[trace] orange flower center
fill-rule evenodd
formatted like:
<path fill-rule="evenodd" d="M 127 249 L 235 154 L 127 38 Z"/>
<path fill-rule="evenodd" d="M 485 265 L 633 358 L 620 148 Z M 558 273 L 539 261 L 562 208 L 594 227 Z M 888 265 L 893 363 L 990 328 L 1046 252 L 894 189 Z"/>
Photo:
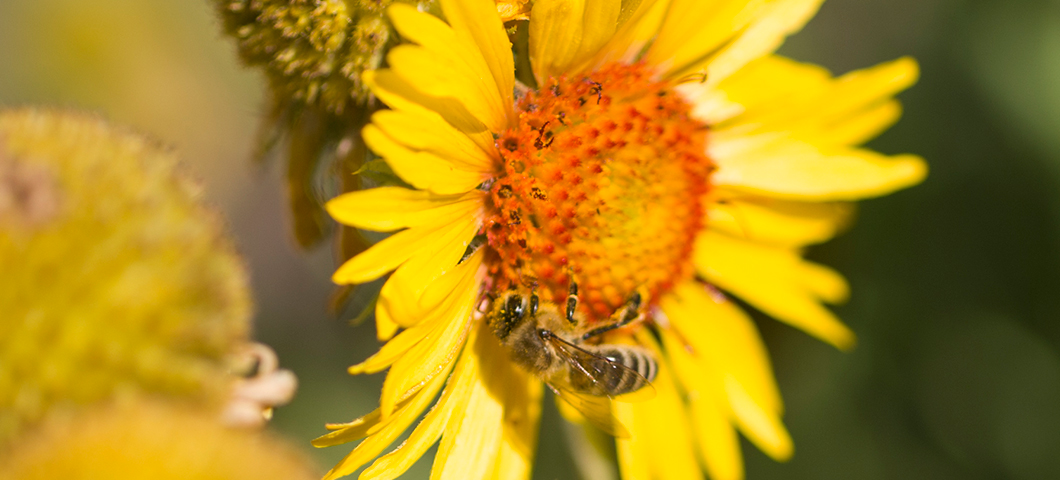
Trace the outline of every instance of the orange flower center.
<path fill-rule="evenodd" d="M 665 82 L 654 81 L 645 65 L 612 64 L 587 76 L 550 78 L 540 90 L 530 92 L 518 101 L 519 125 L 500 134 L 496 142 L 504 161 L 491 187 L 487 233 L 493 290 L 499 292 L 516 285 L 534 284 L 544 300 L 561 301 L 567 294 L 571 271 L 580 288 L 581 309 L 592 322 L 606 318 L 626 301 L 633 291 L 641 288 L 654 300 L 676 283 L 693 275 L 690 260 L 694 238 L 704 225 L 704 200 L 713 166 L 705 154 L 707 126 L 691 117 L 689 104 Z"/>

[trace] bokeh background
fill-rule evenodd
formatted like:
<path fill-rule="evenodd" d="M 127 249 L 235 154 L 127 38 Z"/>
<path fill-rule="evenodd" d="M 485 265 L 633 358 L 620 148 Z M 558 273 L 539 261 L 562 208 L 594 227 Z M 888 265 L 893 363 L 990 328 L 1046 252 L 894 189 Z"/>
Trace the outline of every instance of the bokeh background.
<path fill-rule="evenodd" d="M 869 145 L 885 153 L 915 152 L 926 157 L 932 170 L 925 184 L 885 198 L 863 202 L 856 226 L 840 238 L 811 250 L 808 256 L 845 272 L 853 287 L 853 299 L 836 310 L 859 335 L 859 347 L 847 355 L 775 321 L 758 317 L 787 406 L 786 422 L 797 445 L 793 460 L 779 465 L 744 442 L 748 479 L 1060 478 L 1060 180 L 1060 2 L 1047 0 L 829 0 L 805 30 L 788 41 L 780 52 L 842 73 L 904 55 L 916 56 L 922 67 L 921 83 L 901 96 L 907 110 L 902 121 Z M 363 298 L 339 317 L 327 314 L 332 256 L 327 246 L 306 254 L 297 250 L 289 234 L 278 159 L 260 168 L 249 161 L 257 124 L 266 115 L 264 83 L 259 71 L 242 68 L 206 0 L 0 0 L 0 106 L 40 104 L 96 111 L 171 145 L 205 186 L 209 200 L 224 212 L 252 274 L 257 306 L 255 337 L 276 349 L 284 367 L 294 370 L 302 383 L 294 403 L 278 410 L 271 428 L 311 450 L 308 440 L 324 432 L 323 423 L 349 420 L 374 409 L 383 376 L 349 377 L 344 370 L 377 349 L 372 325 L 349 326 Z M 547 407 L 535 479 L 577 479 L 558 416 Z M 349 451 L 347 447 L 311 451 L 324 471 Z M 430 459 L 420 462 L 407 478 L 427 478 Z"/>

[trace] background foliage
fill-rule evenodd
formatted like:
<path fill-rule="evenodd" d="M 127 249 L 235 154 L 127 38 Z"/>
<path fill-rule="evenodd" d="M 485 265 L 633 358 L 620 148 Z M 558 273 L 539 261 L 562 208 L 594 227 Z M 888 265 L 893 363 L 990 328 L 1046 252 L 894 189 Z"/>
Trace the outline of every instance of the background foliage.
<path fill-rule="evenodd" d="M 796 455 L 789 464 L 776 464 L 745 443 L 749 478 L 941 478 L 1058 478 L 1060 463 L 1053 454 L 1060 443 L 1060 309 L 1060 243 L 1060 134 L 1060 3 L 1044 0 L 828 0 L 815 20 L 781 50 L 799 60 L 818 62 L 839 73 L 909 54 L 921 61 L 921 83 L 900 97 L 907 108 L 903 121 L 870 145 L 886 153 L 915 152 L 927 158 L 933 171 L 922 186 L 863 204 L 856 227 L 833 242 L 813 249 L 809 256 L 844 271 L 853 285 L 853 299 L 837 310 L 859 335 L 859 347 L 846 355 L 774 321 L 759 318 L 787 405 L 786 421 L 796 442 Z M 46 104 L 95 110 L 174 146 L 206 185 L 208 197 L 225 212 L 251 269 L 258 309 L 255 337 L 277 349 L 284 366 L 297 372 L 302 388 L 292 405 L 279 409 L 272 427 L 306 445 L 328 422 L 347 420 L 372 409 L 382 376 L 356 378 L 345 375 L 345 367 L 363 359 L 377 347 L 370 324 L 354 327 L 326 313 L 332 263 L 329 249 L 300 254 L 290 239 L 278 165 L 260 170 L 249 162 L 258 120 L 267 115 L 263 80 L 259 72 L 243 69 L 206 1 L 68 0 L 5 0 L 0 7 L 0 105 Z M 555 412 L 547 411 L 536 479 L 575 477 Z M 322 466 L 336 462 L 347 449 L 315 450 Z M 408 478 L 422 478 L 430 464 L 423 462 Z"/>

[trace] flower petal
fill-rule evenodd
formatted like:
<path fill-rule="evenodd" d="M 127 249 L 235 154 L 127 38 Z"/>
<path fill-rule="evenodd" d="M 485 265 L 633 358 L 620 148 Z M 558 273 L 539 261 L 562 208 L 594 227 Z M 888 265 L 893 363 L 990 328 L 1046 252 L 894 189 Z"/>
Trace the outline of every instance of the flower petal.
<path fill-rule="evenodd" d="M 510 122 L 516 119 L 513 109 L 514 77 L 514 63 L 511 44 L 497 13 L 496 3 L 489 0 L 442 0 L 441 5 L 447 19 L 456 33 L 468 43 L 477 46 L 483 60 L 492 74 L 502 103 L 505 107 L 506 121 Z M 499 131 L 512 125 L 504 123 L 493 131 Z"/>
<path fill-rule="evenodd" d="M 466 135 L 485 152 L 495 152 L 494 140 L 488 127 L 473 115 L 468 110 L 458 99 L 434 97 L 421 92 L 409 81 L 399 76 L 393 70 L 379 70 L 367 71 L 361 76 L 364 82 L 378 98 L 391 108 L 398 111 L 407 111 L 426 116 L 436 116 Z"/>
<path fill-rule="evenodd" d="M 715 119 L 711 123 L 718 130 L 732 129 L 742 133 L 787 132 L 789 137 L 819 145 L 848 146 L 867 140 L 897 119 L 900 108 L 890 97 L 914 84 L 919 74 L 916 62 L 909 58 L 902 58 L 835 78 L 820 66 L 796 62 L 779 56 L 768 56 L 752 63 L 715 88 L 726 99 L 742 106 L 741 114 L 723 120 Z M 712 88 L 687 83 L 682 89 L 695 103 Z"/>
<path fill-rule="evenodd" d="M 503 429 L 501 443 L 493 467 L 492 478 L 496 480 L 524 480 L 529 478 L 534 458 L 541 407 L 543 387 L 541 381 L 506 360 L 501 359 L 508 354 L 498 349 L 489 355 L 497 358 L 490 361 L 497 364 L 496 373 L 492 374 L 496 386 L 492 391 L 501 393 L 504 410 Z"/>
<path fill-rule="evenodd" d="M 895 120 L 900 112 L 899 105 L 889 98 L 916 80 L 918 67 L 912 59 L 901 59 L 834 79 L 822 68 L 772 56 L 757 61 L 718 86 L 688 84 L 681 86 L 682 92 L 697 104 L 695 115 L 714 125 L 709 138 L 708 153 L 720 168 L 713 178 L 714 184 L 771 197 L 814 201 L 849 200 L 880 195 L 920 182 L 926 174 L 926 167 L 920 158 L 906 155 L 889 158 L 874 152 L 848 147 L 870 138 Z"/>
<path fill-rule="evenodd" d="M 478 229 L 481 221 L 478 215 L 462 214 L 458 211 L 451 216 L 436 218 L 433 223 L 410 228 L 396 233 L 382 240 L 363 252 L 344 263 L 333 275 L 332 280 L 339 284 L 358 284 L 372 281 L 395 269 L 416 273 L 420 275 L 406 283 L 407 289 L 416 292 L 417 297 L 429 283 L 455 265 Z M 396 274 L 400 278 L 405 278 L 408 273 Z M 381 300 L 389 299 L 381 294 Z"/>
<path fill-rule="evenodd" d="M 778 134 L 740 135 L 729 132 L 715 132 L 708 146 L 708 154 L 719 166 L 712 178 L 713 183 L 733 190 L 777 198 L 807 201 L 834 201 L 853 200 L 883 195 L 921 182 L 926 177 L 927 167 L 922 158 L 912 155 L 885 156 L 868 150 L 847 148 L 827 149 Z"/>
<path fill-rule="evenodd" d="M 714 388 L 720 390 L 724 388 L 724 380 L 731 379 L 744 387 L 761 406 L 766 411 L 779 414 L 783 409 L 779 393 L 765 347 L 752 320 L 730 301 L 720 301 L 713 298 L 705 291 L 705 287 L 689 281 L 676 287 L 673 293 L 661 299 L 661 306 L 671 324 L 694 351 L 693 357 L 704 365 L 710 365 L 717 377 Z"/>
<path fill-rule="evenodd" d="M 652 383 L 658 394 L 650 400 L 636 403 L 611 402 L 616 419 L 630 431 L 632 437 L 616 440 L 621 474 L 624 480 L 637 479 L 685 480 L 703 477 L 694 452 L 692 434 L 689 428 L 687 412 L 673 379 L 670 365 L 660 365 L 658 375 Z M 663 362 L 655 347 L 657 358 Z"/>
<path fill-rule="evenodd" d="M 570 75 L 578 73 L 577 66 L 599 51 L 602 46 L 610 40 L 616 29 L 622 1 L 614 0 L 537 0 L 532 8 L 529 36 L 530 57 L 536 79 L 540 85 L 549 77 L 564 74 Z"/>
<path fill-rule="evenodd" d="M 490 473 L 504 434 L 505 398 L 513 393 L 505 390 L 509 386 L 505 377 L 514 373 L 513 369 L 498 341 L 490 333 L 484 322 L 481 322 L 474 343 L 469 349 L 475 369 L 474 381 L 467 390 L 469 394 L 456 406 L 455 413 L 446 428 L 432 467 L 431 480 L 457 480 L 486 478 Z"/>
<path fill-rule="evenodd" d="M 457 363 L 439 400 L 401 446 L 377 460 L 361 474 L 360 480 L 375 479 L 391 479 L 396 478 L 406 471 L 440 438 L 444 429 L 455 413 L 458 405 L 466 404 L 468 395 L 478 373 L 471 350 L 466 348 Z"/>
<path fill-rule="evenodd" d="M 792 456 L 794 447 L 790 435 L 776 414 L 763 410 L 751 395 L 740 385 L 731 379 L 726 380 L 726 390 L 735 419 L 742 432 L 761 450 L 776 460 L 781 461 L 787 461 Z"/>
<path fill-rule="evenodd" d="M 493 150 L 485 151 L 481 148 L 464 133 L 455 128 L 438 116 L 427 112 L 411 110 L 381 110 L 372 115 L 372 123 L 391 138 L 401 139 L 405 146 L 418 151 L 425 151 L 445 159 L 461 169 L 478 172 L 489 172 L 496 163 Z"/>
<path fill-rule="evenodd" d="M 433 224 L 444 224 L 463 216 L 473 215 L 483 204 L 485 192 L 473 191 L 458 195 L 439 195 L 426 191 L 397 187 L 380 187 L 342 194 L 326 203 L 327 212 L 337 221 L 342 224 L 375 231 L 390 231 Z"/>
<path fill-rule="evenodd" d="M 724 81 L 716 85 L 705 82 L 687 82 L 676 87 L 694 104 L 693 115 L 711 125 L 716 126 L 747 111 L 770 110 L 777 104 L 789 104 L 795 99 L 805 99 L 819 96 L 833 80 L 829 71 L 818 65 L 798 62 L 781 56 L 769 55 L 752 62 Z"/>
<path fill-rule="evenodd" d="M 644 0 L 640 1 L 623 1 L 618 20 L 619 26 L 609 42 L 602 48 L 589 65 L 598 68 L 610 62 L 618 62 L 630 64 L 636 62 L 643 50 L 655 37 L 667 11 L 670 0 Z"/>
<path fill-rule="evenodd" d="M 689 18 L 676 20 L 684 26 L 683 32 L 676 29 L 668 30 L 668 24 L 663 25 L 659 36 L 667 41 L 657 48 L 653 45 L 648 60 L 651 63 L 667 66 L 669 78 L 676 78 L 702 70 L 706 75 L 706 84 L 715 85 L 751 62 L 776 50 L 787 36 L 799 30 L 815 14 L 823 0 L 776 0 L 761 2 L 743 0 L 732 2 L 708 2 L 717 5 L 706 21 L 697 25 L 689 25 Z M 675 4 L 670 10 L 673 17 L 684 16 Z M 708 11 L 709 7 L 704 6 L 696 9 L 700 15 Z M 683 0 L 690 3 L 697 0 Z"/>
<path fill-rule="evenodd" d="M 381 312 L 377 305 L 375 317 L 376 317 L 376 325 L 377 339 L 381 341 L 388 341 L 399 331 L 400 326 L 389 317 L 385 312 Z"/>
<path fill-rule="evenodd" d="M 651 46 L 645 55 L 645 61 L 650 64 L 664 67 L 668 72 L 696 63 L 706 56 L 722 47 L 741 31 L 764 10 L 768 2 L 748 0 L 672 0 Z"/>
<path fill-rule="evenodd" d="M 414 394 L 431 379 L 447 370 L 456 358 L 457 354 L 466 341 L 471 322 L 471 313 L 478 291 L 472 288 L 469 296 L 466 291 L 463 298 L 457 298 L 458 309 L 455 314 L 447 318 L 440 317 L 433 320 L 435 330 L 424 339 L 408 350 L 406 354 L 392 364 L 384 382 L 380 402 L 381 414 L 386 418 L 400 401 Z"/>
<path fill-rule="evenodd" d="M 381 309 L 386 311 L 392 321 L 406 328 L 413 326 L 429 315 L 449 293 L 445 287 L 460 279 L 456 277 L 451 277 L 438 283 L 450 269 L 458 268 L 458 261 L 465 251 L 470 239 L 477 227 L 474 219 L 462 219 L 461 224 L 455 225 L 455 234 L 451 236 L 450 244 L 439 243 L 439 249 L 424 249 L 394 272 L 380 291 L 377 312 Z M 478 253 L 463 263 L 469 265 L 479 265 L 482 254 Z"/>
<path fill-rule="evenodd" d="M 732 413 L 718 373 L 712 364 L 703 357 L 693 357 L 676 333 L 668 329 L 661 329 L 659 333 L 674 371 L 687 394 L 693 429 L 698 440 L 697 444 L 711 480 L 742 480 L 744 475 L 742 456 L 738 437 L 731 421 Z"/>
<path fill-rule="evenodd" d="M 388 15 L 402 37 L 417 43 L 418 47 L 406 44 L 392 48 L 387 55 L 388 64 L 392 70 L 409 81 L 414 81 L 421 91 L 432 96 L 459 99 L 476 118 L 495 131 L 506 129 L 511 113 L 511 82 L 507 86 L 507 96 L 503 94 L 490 68 L 474 40 L 466 34 L 461 34 L 437 18 L 407 5 L 396 4 L 387 9 Z M 491 13 L 494 21 L 500 27 L 499 19 L 494 8 Z M 506 36 L 498 40 L 511 49 Z M 486 18 L 476 19 L 479 25 L 486 25 Z M 469 5 L 481 4 L 481 0 L 472 0 Z M 506 75 L 513 79 L 514 69 Z M 444 7 L 453 10 L 452 5 L 447 3 Z M 511 54 L 507 53 L 511 70 Z M 497 29 L 503 36 L 503 28 Z M 462 9 L 456 7 L 456 14 Z"/>
<path fill-rule="evenodd" d="M 854 204 L 829 202 L 821 203 L 795 202 L 759 197 L 740 197 L 716 202 L 707 205 L 708 227 L 734 237 L 758 243 L 766 243 L 781 246 L 797 247 L 826 241 L 848 225 L 854 210 Z"/>
<path fill-rule="evenodd" d="M 793 250 L 752 244 L 717 233 L 706 232 L 697 239 L 693 259 L 698 272 L 710 282 L 736 295 L 767 314 L 801 329 L 844 350 L 854 346 L 854 334 L 829 311 L 818 303 L 819 299 L 844 297 L 847 289 L 845 282 L 839 283 L 840 278 L 836 273 L 826 277 L 820 274 L 826 268 L 805 261 Z"/>
<path fill-rule="evenodd" d="M 392 415 L 386 418 L 380 416 L 380 423 L 373 424 L 373 429 L 368 431 L 368 437 L 362 442 L 325 475 L 324 480 L 330 480 L 351 474 L 359 468 L 377 456 L 398 438 L 419 416 L 434 398 L 445 382 L 447 371 L 427 381 L 422 389 Z M 341 439 L 347 432 L 343 430 L 338 430 L 314 440 L 314 446 L 322 447 L 332 445 L 334 440 Z M 360 427 L 350 427 L 355 430 Z"/>
<path fill-rule="evenodd" d="M 484 171 L 467 170 L 458 164 L 428 152 L 412 150 L 386 134 L 375 125 L 368 125 L 362 131 L 362 136 L 366 144 L 376 153 L 386 161 L 398 176 L 418 189 L 429 190 L 440 195 L 465 193 L 472 190 L 486 179 L 489 175 Z"/>
<path fill-rule="evenodd" d="M 421 227 L 404 230 L 382 240 L 363 252 L 347 261 L 337 269 L 332 278 L 333 282 L 340 284 L 357 284 L 366 283 L 379 278 L 393 270 L 406 261 L 419 251 L 436 245 L 439 241 L 436 235 L 449 229 L 448 225 L 443 226 Z"/>
<path fill-rule="evenodd" d="M 429 310 L 425 311 L 422 319 L 402 332 L 387 343 L 376 353 L 363 362 L 350 367 L 348 371 L 351 375 L 376 373 L 388 367 L 405 355 L 416 345 L 425 339 L 435 337 L 443 331 L 448 322 L 457 321 L 464 308 L 464 303 L 467 298 L 477 296 L 481 280 L 479 272 L 482 256 L 481 253 L 442 277 L 438 282 L 451 276 L 458 282 L 449 286 L 448 294 Z"/>
<path fill-rule="evenodd" d="M 712 395 L 723 405 L 743 432 L 761 449 L 778 460 L 788 459 L 792 452 L 792 441 L 780 419 L 783 408 L 764 346 L 751 319 L 730 301 L 712 298 L 702 286 L 686 283 L 675 289 L 674 294 L 663 299 L 662 306 L 671 324 L 692 349 L 690 354 L 672 333 L 662 338 L 671 340 L 667 347 L 682 381 L 689 385 L 698 386 L 704 397 Z M 713 385 L 696 383 L 710 377 L 710 372 L 716 372 Z M 707 373 L 697 378 L 696 370 Z M 698 370 L 689 364 L 699 365 Z"/>

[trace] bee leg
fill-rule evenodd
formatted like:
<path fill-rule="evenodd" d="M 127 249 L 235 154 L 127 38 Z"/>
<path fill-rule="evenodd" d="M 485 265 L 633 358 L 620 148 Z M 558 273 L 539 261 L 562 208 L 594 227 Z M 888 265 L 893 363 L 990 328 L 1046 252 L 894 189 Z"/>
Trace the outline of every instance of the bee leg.
<path fill-rule="evenodd" d="M 582 337 L 583 341 L 610 331 L 627 325 L 640 318 L 641 314 L 640 308 L 642 303 L 643 297 L 639 290 L 632 293 L 624 306 L 618 310 L 610 317 L 611 323 L 586 332 Z"/>
<path fill-rule="evenodd" d="M 577 284 L 572 278 L 570 282 L 568 295 L 566 305 L 566 318 L 572 325 L 576 324 L 576 320 L 574 319 L 574 315 L 578 301 L 577 293 L 578 295 L 578 288 Z"/>
<path fill-rule="evenodd" d="M 528 302 L 529 305 L 530 315 L 535 315 L 539 307 L 539 298 L 535 292 L 531 292 Z"/>

